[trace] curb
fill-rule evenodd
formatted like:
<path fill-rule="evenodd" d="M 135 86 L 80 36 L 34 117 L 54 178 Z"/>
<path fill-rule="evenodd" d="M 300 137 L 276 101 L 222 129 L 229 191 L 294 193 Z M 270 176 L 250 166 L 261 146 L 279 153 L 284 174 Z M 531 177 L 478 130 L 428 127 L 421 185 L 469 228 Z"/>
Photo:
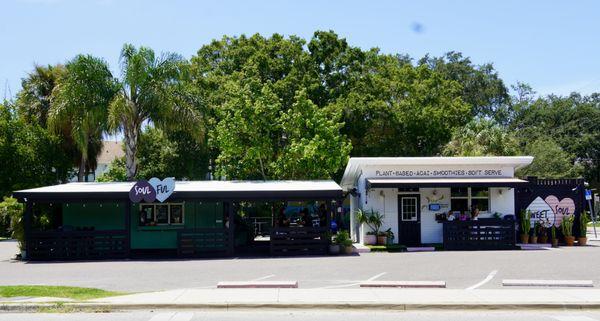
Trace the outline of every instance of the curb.
<path fill-rule="evenodd" d="M 145 310 L 202 309 L 221 310 L 250 309 L 312 309 L 335 310 L 343 309 L 362 310 L 396 310 L 400 311 L 419 310 L 541 310 L 583 310 L 600 309 L 600 303 L 528 303 L 524 304 L 506 303 L 454 303 L 450 304 L 446 303 L 417 304 L 409 303 L 358 303 L 243 303 L 171 304 L 115 304 L 93 303 L 64 303 L 59 306 L 83 311 L 90 310 L 124 311 L 131 310 Z M 0 305 L 0 312 L 36 312 L 40 309 L 56 307 L 58 305 L 49 303 L 39 304 L 4 304 Z"/>

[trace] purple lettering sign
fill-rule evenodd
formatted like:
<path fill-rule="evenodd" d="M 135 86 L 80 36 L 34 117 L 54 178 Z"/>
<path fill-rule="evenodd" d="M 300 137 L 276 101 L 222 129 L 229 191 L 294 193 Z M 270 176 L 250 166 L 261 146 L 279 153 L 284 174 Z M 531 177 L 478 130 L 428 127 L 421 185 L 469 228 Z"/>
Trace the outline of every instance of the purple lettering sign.
<path fill-rule="evenodd" d="M 153 202 L 156 198 L 156 192 L 154 188 L 148 181 L 144 180 L 138 180 L 129 191 L 129 197 L 132 202 L 137 203 L 141 202 L 143 200 L 148 203 Z"/>

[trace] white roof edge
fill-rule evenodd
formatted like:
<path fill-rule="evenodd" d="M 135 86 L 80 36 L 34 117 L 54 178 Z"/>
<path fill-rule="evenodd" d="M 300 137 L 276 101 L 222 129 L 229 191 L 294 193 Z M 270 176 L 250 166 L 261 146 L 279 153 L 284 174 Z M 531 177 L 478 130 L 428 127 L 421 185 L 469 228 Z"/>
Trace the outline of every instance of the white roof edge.
<path fill-rule="evenodd" d="M 434 165 L 486 165 L 490 164 L 511 166 L 516 169 L 529 165 L 533 160 L 533 156 L 463 156 L 451 157 L 433 156 L 431 157 L 351 157 L 346 167 L 340 183 L 340 186 L 346 191 L 353 187 L 360 174 L 362 167 L 369 166 L 412 166 L 419 165 L 423 166 Z"/>

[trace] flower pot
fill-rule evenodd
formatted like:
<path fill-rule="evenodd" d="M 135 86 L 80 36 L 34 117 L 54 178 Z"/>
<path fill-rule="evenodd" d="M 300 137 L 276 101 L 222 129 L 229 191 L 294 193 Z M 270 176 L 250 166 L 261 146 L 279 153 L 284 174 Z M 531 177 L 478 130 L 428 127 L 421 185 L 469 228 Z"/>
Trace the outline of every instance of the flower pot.
<path fill-rule="evenodd" d="M 385 245 L 387 242 L 387 236 L 383 235 L 384 236 L 377 236 L 377 244 L 380 245 Z"/>
<path fill-rule="evenodd" d="M 566 246 L 572 246 L 574 245 L 575 237 L 573 236 L 566 236 L 564 237 Z"/>
<path fill-rule="evenodd" d="M 363 243 L 366 245 L 375 245 L 377 241 L 377 237 L 374 235 L 368 234 L 366 235 L 365 235 L 363 239 Z"/>
<path fill-rule="evenodd" d="M 338 255 L 340 252 L 340 248 L 339 244 L 333 244 L 329 245 L 329 253 L 332 255 Z"/>
<path fill-rule="evenodd" d="M 548 242 L 548 238 L 547 235 L 543 235 L 538 237 L 538 241 L 543 244 L 547 243 Z"/>
<path fill-rule="evenodd" d="M 552 239 L 552 247 L 557 248 L 558 246 L 558 239 Z"/>
<path fill-rule="evenodd" d="M 531 237 L 530 235 L 529 242 L 532 244 L 537 244 L 537 241 L 538 237 L 534 235 L 532 235 Z"/>
<path fill-rule="evenodd" d="M 529 240 L 529 235 L 527 234 L 522 234 L 520 235 L 521 243 L 524 244 L 528 244 Z"/>
<path fill-rule="evenodd" d="M 586 246 L 587 242 L 587 237 L 579 237 L 578 240 L 578 245 L 581 246 Z"/>
<path fill-rule="evenodd" d="M 354 250 L 354 247 L 352 246 L 348 246 L 344 247 L 344 253 L 348 255 L 353 254 Z"/>

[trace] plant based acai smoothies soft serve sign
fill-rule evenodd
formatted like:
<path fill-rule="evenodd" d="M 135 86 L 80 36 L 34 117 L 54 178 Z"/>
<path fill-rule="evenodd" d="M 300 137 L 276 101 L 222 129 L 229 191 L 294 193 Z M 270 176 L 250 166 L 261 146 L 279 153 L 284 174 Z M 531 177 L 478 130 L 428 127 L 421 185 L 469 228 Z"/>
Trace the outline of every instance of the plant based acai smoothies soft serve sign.
<path fill-rule="evenodd" d="M 174 192 L 175 186 L 175 182 L 174 178 L 170 177 L 163 180 L 154 177 L 149 180 L 139 180 L 133 185 L 129 192 L 129 197 L 132 202 L 137 203 L 143 201 L 149 203 L 156 201 L 163 202 Z"/>

